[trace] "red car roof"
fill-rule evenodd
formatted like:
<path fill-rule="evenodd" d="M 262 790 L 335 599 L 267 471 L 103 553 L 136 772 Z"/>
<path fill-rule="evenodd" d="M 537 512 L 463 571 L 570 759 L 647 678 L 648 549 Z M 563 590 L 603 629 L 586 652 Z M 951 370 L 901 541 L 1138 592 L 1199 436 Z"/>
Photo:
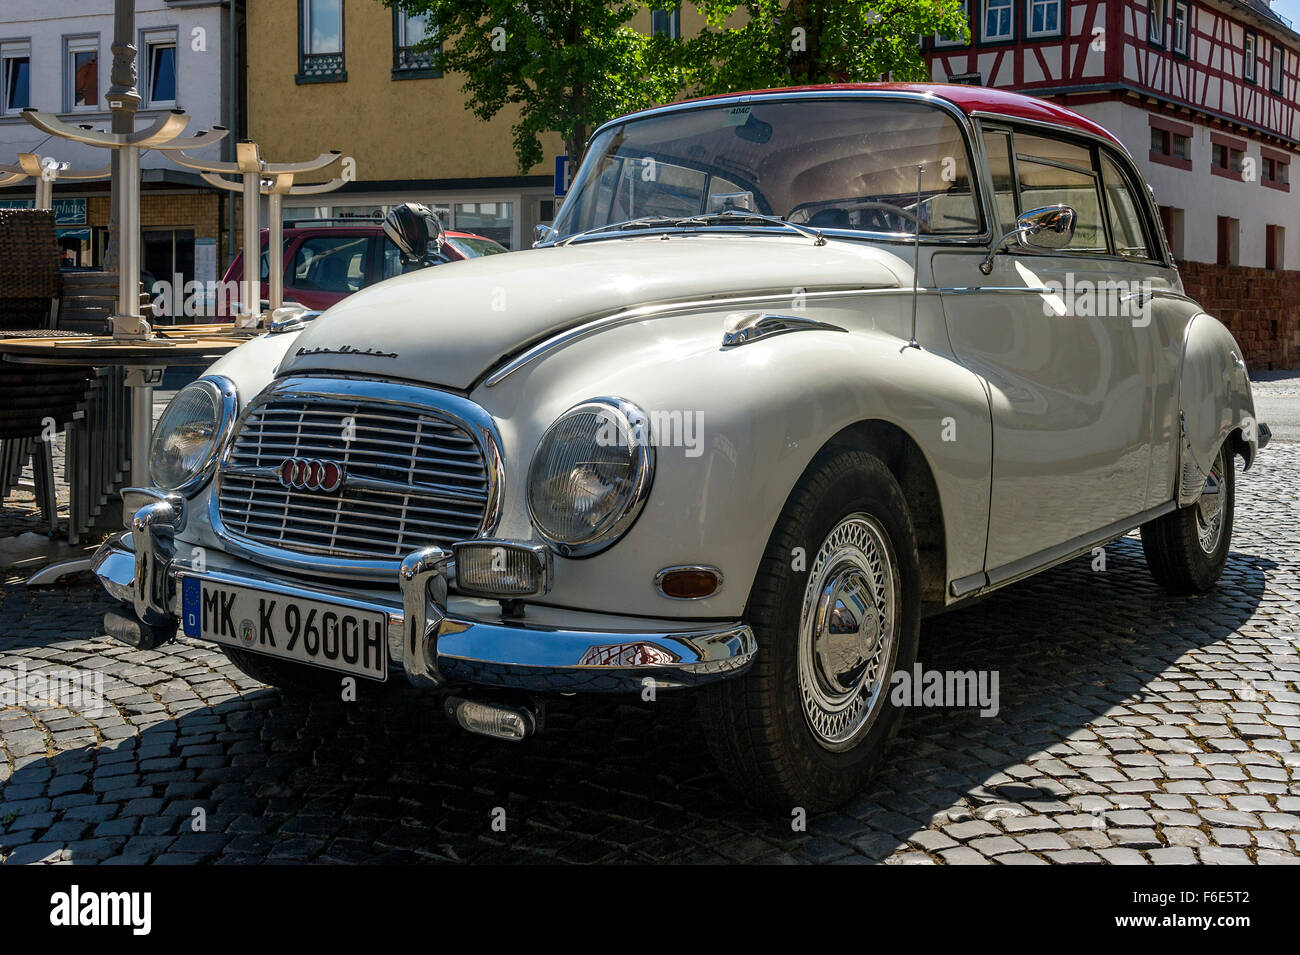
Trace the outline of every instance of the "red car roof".
<path fill-rule="evenodd" d="M 1099 124 L 1073 111 L 1049 101 L 1004 90 L 959 84 L 883 83 L 844 83 L 780 88 L 696 98 L 684 102 L 704 102 L 736 96 L 759 96 L 789 92 L 838 91 L 903 91 L 942 98 L 968 115 L 978 112 L 992 113 L 1013 118 L 1035 120 L 1057 124 L 1100 136 L 1122 147 L 1121 141 Z"/>

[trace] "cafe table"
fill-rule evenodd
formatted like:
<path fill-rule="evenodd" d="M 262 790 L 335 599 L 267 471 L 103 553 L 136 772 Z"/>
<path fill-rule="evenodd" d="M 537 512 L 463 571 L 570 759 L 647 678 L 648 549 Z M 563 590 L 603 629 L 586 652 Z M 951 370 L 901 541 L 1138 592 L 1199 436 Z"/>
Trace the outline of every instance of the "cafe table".
<path fill-rule="evenodd" d="M 125 383 L 130 395 L 130 486 L 147 487 L 150 483 L 148 460 L 153 424 L 153 393 L 167 367 L 206 366 L 249 339 L 252 334 L 219 326 L 177 326 L 156 328 L 150 339 L 132 340 L 80 335 L 0 338 L 0 353 L 6 361 L 33 365 L 106 368 L 125 369 Z M 66 575 L 89 569 L 89 558 L 50 564 L 26 581 L 30 585 L 49 584 Z M 68 474 L 69 483 L 84 479 L 82 474 Z"/>

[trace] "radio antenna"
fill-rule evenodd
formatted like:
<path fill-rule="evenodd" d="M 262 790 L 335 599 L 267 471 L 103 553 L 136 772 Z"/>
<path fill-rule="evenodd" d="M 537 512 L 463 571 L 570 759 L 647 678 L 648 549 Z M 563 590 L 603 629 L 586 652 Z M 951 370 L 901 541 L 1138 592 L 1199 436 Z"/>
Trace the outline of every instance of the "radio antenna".
<path fill-rule="evenodd" d="M 907 345 L 912 348 L 921 349 L 916 339 L 917 323 L 917 310 L 919 291 L 919 240 L 921 224 L 921 201 L 923 164 L 917 164 L 917 175 L 916 202 L 914 208 L 913 274 L 913 290 L 911 324 L 911 335 Z"/>

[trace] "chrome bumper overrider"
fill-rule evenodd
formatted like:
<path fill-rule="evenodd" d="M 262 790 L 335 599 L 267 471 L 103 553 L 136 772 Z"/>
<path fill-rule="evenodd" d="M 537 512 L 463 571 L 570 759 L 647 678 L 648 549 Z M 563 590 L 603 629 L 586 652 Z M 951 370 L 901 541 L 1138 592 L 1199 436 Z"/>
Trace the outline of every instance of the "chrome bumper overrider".
<path fill-rule="evenodd" d="M 635 629 L 635 621 L 581 613 L 583 629 L 547 621 L 558 611 L 529 607 L 525 619 L 502 620 L 497 601 L 457 598 L 457 608 L 448 609 L 449 552 L 433 547 L 411 554 L 402 564 L 398 589 L 346 590 L 315 582 L 267 578 L 264 569 L 223 554 L 207 553 L 201 563 L 178 555 L 175 534 L 180 522 L 179 501 L 158 500 L 135 511 L 131 532 L 113 536 L 98 549 L 92 568 L 109 595 L 131 606 L 139 620 L 154 627 L 172 625 L 180 618 L 180 581 L 188 576 L 313 600 L 334 601 L 387 614 L 390 664 L 401 667 L 414 685 L 425 687 L 472 684 L 537 691 L 613 692 L 642 690 L 648 677 L 658 689 L 699 684 L 741 673 L 752 660 L 757 647 L 751 628 L 736 621 L 699 626 L 661 621 L 658 630 Z M 598 627 L 603 618 L 620 623 L 605 630 Z"/>

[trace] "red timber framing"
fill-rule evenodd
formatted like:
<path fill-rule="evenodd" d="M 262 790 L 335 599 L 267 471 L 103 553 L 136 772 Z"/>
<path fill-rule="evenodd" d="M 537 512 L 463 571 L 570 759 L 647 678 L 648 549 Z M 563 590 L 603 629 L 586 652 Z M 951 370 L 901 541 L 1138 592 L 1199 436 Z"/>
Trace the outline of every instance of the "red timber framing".
<path fill-rule="evenodd" d="M 926 52 L 935 81 L 956 80 L 1060 99 L 1067 105 L 1103 99 L 1122 99 L 1158 112 L 1190 119 L 1193 113 L 1238 132 L 1296 151 L 1300 145 L 1300 36 L 1257 8 L 1267 9 L 1263 0 L 1060 0 L 1060 32 L 1051 36 L 1031 37 L 1033 10 L 1044 0 L 1011 0 L 1013 29 L 1010 37 L 986 41 L 984 26 L 988 0 L 969 0 L 972 43 L 958 46 L 944 44 L 940 38 L 927 39 Z M 1251 81 L 1245 63 L 1246 33 L 1252 34 L 1256 60 Z M 1163 13 L 1163 26 L 1152 39 L 1148 13 L 1155 8 Z M 1281 48 L 1282 76 L 1273 73 L 1274 46 Z M 1175 15 L 1187 25 L 1175 35 Z"/>

